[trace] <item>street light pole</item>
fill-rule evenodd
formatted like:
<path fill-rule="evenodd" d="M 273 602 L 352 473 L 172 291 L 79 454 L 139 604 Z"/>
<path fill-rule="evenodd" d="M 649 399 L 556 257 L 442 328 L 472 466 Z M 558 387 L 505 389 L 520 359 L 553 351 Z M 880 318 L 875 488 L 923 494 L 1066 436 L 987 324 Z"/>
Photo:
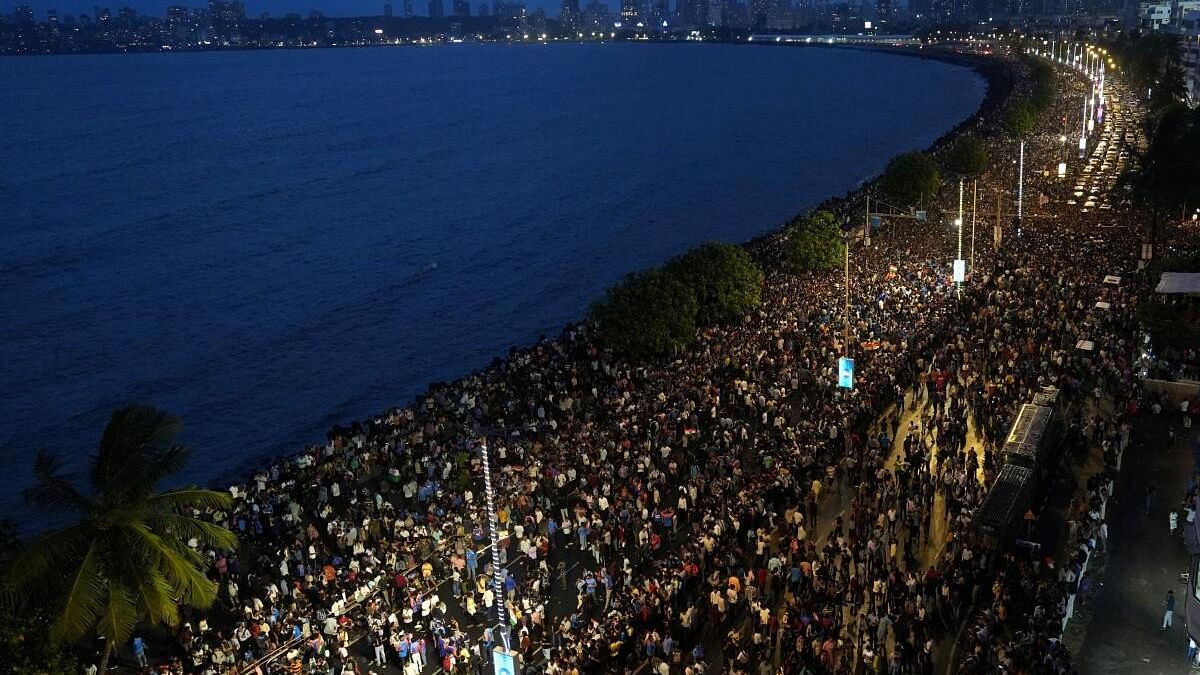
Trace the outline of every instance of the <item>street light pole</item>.
<path fill-rule="evenodd" d="M 995 188 L 996 206 L 996 219 L 994 228 L 993 239 L 994 252 L 998 253 L 1001 245 L 1002 232 L 1001 215 L 1001 189 Z"/>
<path fill-rule="evenodd" d="M 963 217 L 964 181 L 960 177 L 959 186 L 959 202 L 957 223 L 958 229 L 958 238 L 957 259 L 962 259 L 962 245 L 963 223 Z"/>
<path fill-rule="evenodd" d="M 962 260 L 963 211 L 963 180 L 960 176 L 959 185 L 959 203 L 958 216 L 955 220 L 955 224 L 957 228 L 957 253 L 952 268 L 953 275 L 952 277 L 955 283 L 956 297 L 961 297 L 961 282 L 958 270 Z"/>
<path fill-rule="evenodd" d="M 1018 194 L 1017 208 L 1018 230 L 1018 237 L 1020 234 L 1020 230 L 1023 219 L 1023 173 L 1024 151 L 1025 143 L 1023 139 L 1020 143 L 1019 160 L 1019 171 Z"/>

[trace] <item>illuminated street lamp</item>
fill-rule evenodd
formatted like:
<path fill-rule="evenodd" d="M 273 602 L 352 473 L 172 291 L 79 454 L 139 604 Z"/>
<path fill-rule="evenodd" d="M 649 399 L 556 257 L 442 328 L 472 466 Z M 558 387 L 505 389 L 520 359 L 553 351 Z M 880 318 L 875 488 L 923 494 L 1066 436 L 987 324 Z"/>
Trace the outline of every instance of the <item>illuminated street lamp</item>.
<path fill-rule="evenodd" d="M 953 221 L 957 229 L 957 253 L 953 268 L 953 279 L 956 285 L 956 293 L 961 294 L 961 284 L 965 279 L 965 262 L 963 258 L 962 251 L 963 229 L 964 219 L 963 215 L 964 183 L 962 178 L 960 178 L 959 185 L 959 202 L 958 217 Z"/>
<path fill-rule="evenodd" d="M 1083 122 L 1081 126 L 1081 134 L 1079 140 L 1079 158 L 1082 159 L 1085 157 L 1086 147 L 1087 122 L 1088 118 L 1088 110 L 1087 101 L 1085 100 L 1083 111 Z"/>
<path fill-rule="evenodd" d="M 1065 178 L 1067 169 L 1067 164 L 1065 160 L 1065 151 L 1067 140 L 1068 140 L 1066 134 L 1061 134 L 1059 140 L 1060 140 L 1061 154 L 1060 161 L 1057 167 L 1057 174 L 1059 178 Z"/>
<path fill-rule="evenodd" d="M 1020 143 L 1019 162 L 1019 173 L 1017 210 L 1018 228 L 1018 234 L 1020 231 L 1020 226 L 1023 216 L 1023 175 L 1024 147 L 1025 143 L 1023 139 Z"/>

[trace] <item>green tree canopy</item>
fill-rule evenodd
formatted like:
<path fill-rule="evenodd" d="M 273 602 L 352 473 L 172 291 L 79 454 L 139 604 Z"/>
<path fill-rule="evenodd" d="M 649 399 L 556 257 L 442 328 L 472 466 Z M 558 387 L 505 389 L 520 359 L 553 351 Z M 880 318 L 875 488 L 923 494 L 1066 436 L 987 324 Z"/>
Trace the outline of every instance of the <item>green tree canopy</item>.
<path fill-rule="evenodd" d="M 209 607 L 216 598 L 217 585 L 206 577 L 207 564 L 201 548 L 233 549 L 237 544 L 234 533 L 193 515 L 196 510 L 229 508 L 229 494 L 191 487 L 156 492 L 157 484 L 183 468 L 191 449 L 173 443 L 181 425 L 179 419 L 151 407 L 129 406 L 115 411 L 91 460 L 87 492 L 80 490 L 62 471 L 61 462 L 55 455 L 39 450 L 33 467 L 37 484 L 24 492 L 26 499 L 39 507 L 73 514 L 76 523 L 40 536 L 13 560 L 13 583 L 50 599 L 55 618 L 51 628 L 51 637 L 72 642 L 94 632 L 108 639 L 99 672 L 103 672 L 113 648 L 128 641 L 139 621 L 175 626 L 180 622 L 180 606 Z"/>
<path fill-rule="evenodd" d="M 604 343 L 618 354 L 630 358 L 650 358 L 666 355 L 690 344 L 695 338 L 698 305 L 696 295 L 688 285 L 660 269 L 629 274 L 623 282 L 608 289 L 605 298 L 593 306 L 592 315 L 600 324 Z"/>
<path fill-rule="evenodd" d="M 1057 87 L 1057 80 L 1052 66 L 1040 59 L 1031 59 L 1029 63 L 1031 92 L 1029 101 L 1034 111 L 1039 112 L 1045 111 L 1053 104 Z"/>
<path fill-rule="evenodd" d="M 1155 32 L 1142 33 L 1135 31 L 1127 38 L 1112 45 L 1112 52 L 1122 67 L 1123 73 L 1133 84 L 1139 95 L 1149 91 L 1152 110 L 1168 108 L 1182 100 L 1186 94 L 1182 68 L 1182 55 L 1177 36 Z"/>
<path fill-rule="evenodd" d="M 1018 101 L 1009 106 L 1005 116 L 1005 127 L 1008 133 L 1015 138 L 1023 138 L 1031 132 L 1036 122 L 1036 113 L 1032 105 L 1025 101 Z"/>
<path fill-rule="evenodd" d="M 976 136 L 963 136 L 952 146 L 945 160 L 946 169 L 951 175 L 970 176 L 982 174 L 990 165 L 990 156 L 986 144 Z"/>
<path fill-rule="evenodd" d="M 880 181 L 880 187 L 885 199 L 902 206 L 911 206 L 935 195 L 940 188 L 941 180 L 937 167 L 933 160 L 924 153 L 914 151 L 896 156 L 889 163 Z"/>
<path fill-rule="evenodd" d="M 1179 102 L 1172 106 L 1165 108 L 1155 123 L 1149 147 L 1142 158 L 1142 170 L 1135 185 L 1138 195 L 1157 212 L 1159 208 L 1171 208 L 1188 204 L 1195 205 L 1200 204 L 1200 125 L 1200 110 L 1190 110 Z"/>
<path fill-rule="evenodd" d="M 814 272 L 832 269 L 843 264 L 845 253 L 845 243 L 842 230 L 835 216 L 827 211 L 820 211 L 797 220 L 788 228 L 788 257 L 794 269 L 799 272 Z"/>
<path fill-rule="evenodd" d="M 21 593 L 9 583 L 13 573 L 11 567 L 12 559 L 19 549 L 19 542 L 12 521 L 2 520 L 0 524 L 0 663 L 7 664 L 14 675 L 39 675 L 77 672 L 79 668 L 76 658 L 67 645 L 50 637 L 50 623 L 43 607 L 38 604 L 41 594 Z"/>
<path fill-rule="evenodd" d="M 667 273 L 690 287 L 696 298 L 698 306 L 695 322 L 701 326 L 707 326 L 739 317 L 760 303 L 763 279 L 763 273 L 753 262 L 747 252 L 741 247 L 715 241 L 693 249 L 671 260 L 664 268 Z"/>

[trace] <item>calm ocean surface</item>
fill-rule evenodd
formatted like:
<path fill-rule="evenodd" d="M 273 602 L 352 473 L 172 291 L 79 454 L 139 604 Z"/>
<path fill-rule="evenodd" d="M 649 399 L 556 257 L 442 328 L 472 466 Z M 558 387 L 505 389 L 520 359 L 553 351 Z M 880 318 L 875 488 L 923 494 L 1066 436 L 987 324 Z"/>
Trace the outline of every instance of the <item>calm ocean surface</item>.
<path fill-rule="evenodd" d="M 229 478 L 267 458 L 322 439 L 328 427 L 408 402 L 432 381 L 452 379 L 582 316 L 590 300 L 627 272 L 655 264 L 705 240 L 744 241 L 881 170 L 890 155 L 925 146 L 979 107 L 987 87 L 975 73 L 943 63 L 851 50 L 629 44 L 624 45 L 486 46 L 0 59 L 0 462 L 8 473 L 0 493 L 0 514 L 14 512 L 35 448 L 46 447 L 81 462 L 93 451 L 112 408 L 130 401 L 152 403 L 184 417 L 184 439 L 197 450 L 184 478 L 200 482 Z"/>

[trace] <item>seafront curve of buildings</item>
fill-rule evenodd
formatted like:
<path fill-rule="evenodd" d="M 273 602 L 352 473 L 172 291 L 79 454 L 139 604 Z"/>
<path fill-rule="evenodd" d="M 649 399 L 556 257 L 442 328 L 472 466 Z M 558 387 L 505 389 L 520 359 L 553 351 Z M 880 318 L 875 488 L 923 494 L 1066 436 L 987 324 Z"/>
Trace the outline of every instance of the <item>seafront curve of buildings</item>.
<path fill-rule="evenodd" d="M 612 6 L 600 0 L 562 0 L 556 17 L 541 8 L 529 10 L 523 0 L 403 0 L 379 5 L 380 14 L 354 17 L 328 16 L 321 12 L 249 15 L 241 1 L 211 0 L 205 6 L 171 5 L 164 16 L 146 16 L 129 7 L 95 7 L 91 13 L 69 14 L 50 8 L 39 14 L 32 5 L 17 5 L 0 14 L 0 54 L 117 53 L 389 45 L 497 41 L 512 42 L 647 40 L 674 41 L 770 41 L 773 36 L 804 36 L 818 42 L 871 41 L 881 36 L 935 35 L 943 28 L 979 33 L 994 29 L 1016 30 L 1047 38 L 1097 41 L 1132 29 L 1175 36 L 1180 44 L 1184 77 L 1192 106 L 1200 102 L 1200 0 L 1160 0 L 1140 3 L 1124 0 L 863 0 L 859 2 L 816 0 L 615 0 Z"/>

